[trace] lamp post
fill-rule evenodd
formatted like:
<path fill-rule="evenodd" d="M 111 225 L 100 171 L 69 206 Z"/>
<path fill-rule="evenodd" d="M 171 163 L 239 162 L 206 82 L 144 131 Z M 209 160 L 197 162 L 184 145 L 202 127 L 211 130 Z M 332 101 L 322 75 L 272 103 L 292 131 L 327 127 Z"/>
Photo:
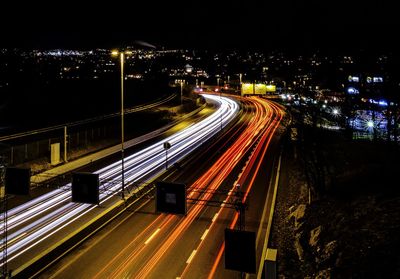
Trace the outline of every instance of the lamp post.
<path fill-rule="evenodd" d="M 124 72 L 125 54 L 132 54 L 132 52 L 128 51 L 119 51 L 115 50 L 111 52 L 112 56 L 119 56 L 120 62 L 120 68 L 121 96 L 121 149 L 121 173 L 122 180 L 121 195 L 122 199 L 125 199 L 124 190 L 125 192 L 125 180 L 124 159 Z"/>
<path fill-rule="evenodd" d="M 180 104 L 182 105 L 183 90 L 183 80 L 181 80 L 180 83 Z"/>

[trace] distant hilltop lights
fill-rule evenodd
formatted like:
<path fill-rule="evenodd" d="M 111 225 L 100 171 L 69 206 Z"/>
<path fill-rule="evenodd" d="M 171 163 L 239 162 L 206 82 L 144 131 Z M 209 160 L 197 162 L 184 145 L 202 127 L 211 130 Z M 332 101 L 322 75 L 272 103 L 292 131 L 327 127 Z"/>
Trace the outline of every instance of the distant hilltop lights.
<path fill-rule="evenodd" d="M 352 95 L 357 94 L 359 94 L 359 90 L 353 87 L 349 87 L 347 90 L 347 93 Z"/>
<path fill-rule="evenodd" d="M 93 53 L 93 51 L 92 50 L 88 51 L 70 50 L 63 50 L 59 49 L 57 50 L 39 51 L 38 50 L 35 54 L 38 56 L 55 56 L 59 57 L 64 56 L 77 56 L 92 55 Z"/>
<path fill-rule="evenodd" d="M 383 83 L 383 77 L 379 76 L 375 76 L 371 77 L 372 76 L 367 76 L 365 80 L 368 83 Z M 348 75 L 348 81 L 351 82 L 356 83 L 360 82 L 360 77 L 358 76 L 354 76 L 350 75 L 349 77 Z"/>

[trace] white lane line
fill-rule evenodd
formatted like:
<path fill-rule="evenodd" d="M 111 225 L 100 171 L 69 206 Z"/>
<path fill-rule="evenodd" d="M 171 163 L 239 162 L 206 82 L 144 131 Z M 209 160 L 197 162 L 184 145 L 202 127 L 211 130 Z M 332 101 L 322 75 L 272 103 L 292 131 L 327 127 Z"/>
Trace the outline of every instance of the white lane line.
<path fill-rule="evenodd" d="M 216 213 L 213 218 L 212 221 L 213 222 L 217 219 L 218 213 Z"/>
<path fill-rule="evenodd" d="M 147 245 L 155 236 L 161 229 L 159 227 L 145 242 L 144 244 Z"/>
<path fill-rule="evenodd" d="M 191 254 L 186 262 L 186 264 L 189 264 L 191 262 L 197 251 L 198 250 L 193 250 Z"/>
<path fill-rule="evenodd" d="M 201 238 L 201 240 L 204 240 L 209 231 L 209 229 L 206 229 Z"/>

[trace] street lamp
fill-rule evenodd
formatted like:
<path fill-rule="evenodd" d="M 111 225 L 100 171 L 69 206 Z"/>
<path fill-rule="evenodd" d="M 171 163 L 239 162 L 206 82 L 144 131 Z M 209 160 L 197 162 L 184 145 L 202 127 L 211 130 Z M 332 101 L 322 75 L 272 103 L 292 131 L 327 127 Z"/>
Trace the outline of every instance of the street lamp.
<path fill-rule="evenodd" d="M 124 51 L 112 50 L 111 55 L 115 57 L 119 56 L 120 60 L 121 85 L 121 162 L 122 178 L 122 182 L 121 195 L 122 199 L 125 199 L 124 190 L 125 192 L 125 180 L 124 159 L 124 72 L 125 54 L 129 55 L 133 53 L 130 51 Z"/>
<path fill-rule="evenodd" d="M 183 80 L 181 80 L 180 83 L 180 104 L 182 105 L 183 90 Z"/>

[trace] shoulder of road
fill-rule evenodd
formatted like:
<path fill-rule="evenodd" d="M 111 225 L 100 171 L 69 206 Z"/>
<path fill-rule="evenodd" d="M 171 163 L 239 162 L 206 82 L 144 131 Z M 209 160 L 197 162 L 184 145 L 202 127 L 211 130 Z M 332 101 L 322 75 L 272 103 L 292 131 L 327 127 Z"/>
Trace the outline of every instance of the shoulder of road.
<path fill-rule="evenodd" d="M 120 144 L 113 146 L 85 156 L 69 162 L 63 164 L 59 166 L 55 167 L 31 177 L 31 184 L 39 184 L 44 182 L 52 178 L 65 174 L 96 161 L 107 157 L 116 153 L 120 152 L 121 148 Z M 161 134 L 180 122 L 194 115 L 202 110 L 207 105 L 205 104 L 193 111 L 187 114 L 183 115 L 178 119 L 156 130 L 146 134 L 133 139 L 129 140 L 124 143 L 124 147 L 125 149 L 129 148 L 153 138 Z"/>

